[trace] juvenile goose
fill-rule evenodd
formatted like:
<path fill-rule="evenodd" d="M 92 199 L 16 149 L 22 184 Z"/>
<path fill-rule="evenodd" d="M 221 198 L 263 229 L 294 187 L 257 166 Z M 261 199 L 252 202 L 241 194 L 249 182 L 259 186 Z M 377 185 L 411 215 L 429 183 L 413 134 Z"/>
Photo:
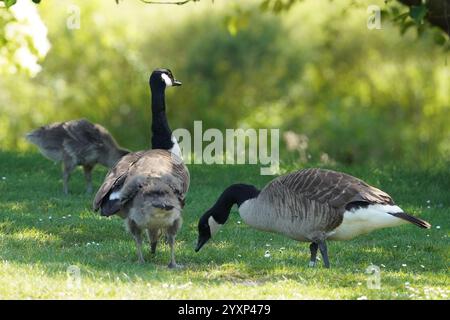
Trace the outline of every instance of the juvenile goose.
<path fill-rule="evenodd" d="M 237 204 L 240 215 L 245 223 L 259 230 L 279 233 L 298 241 L 311 242 L 310 248 L 311 256 L 309 266 L 315 266 L 318 248 L 322 255 L 325 267 L 329 268 L 326 240 L 347 240 L 380 228 L 391 227 L 410 222 L 422 228 L 431 228 L 428 222 L 405 213 L 401 208 L 397 206 L 389 195 L 357 178 L 346 174 L 329 170 L 312 168 L 302 170 L 279 177 L 271 181 L 260 191 L 251 185 L 241 184 L 233 184 L 225 190 L 214 205 L 200 219 L 198 225 L 198 243 L 195 250 L 199 251 L 202 247 L 218 230 L 227 221 L 232 205 Z"/>
<path fill-rule="evenodd" d="M 92 179 L 91 174 L 92 170 L 97 163 L 110 168 L 123 156 L 129 153 L 129 151 L 119 147 L 114 139 L 106 129 L 98 124 L 94 124 L 84 119 L 68 121 L 50 124 L 39 128 L 27 134 L 26 139 L 37 146 L 42 154 L 49 159 L 58 162 L 63 162 L 63 189 L 64 193 L 68 194 L 68 182 L 72 171 L 79 165 L 83 166 L 87 187 L 87 193 L 92 193 Z"/>
<path fill-rule="evenodd" d="M 175 236 L 181 226 L 182 221 L 181 212 L 184 205 L 184 199 L 189 187 L 189 173 L 181 158 L 176 154 L 181 152 L 172 136 L 165 114 L 164 90 L 167 86 L 178 86 L 182 83 L 174 79 L 169 69 L 157 69 L 152 74 L 149 81 L 152 94 L 152 109 L 153 119 L 152 130 L 153 134 L 152 141 L 153 150 L 134 152 L 122 158 L 108 173 L 93 202 L 94 212 L 100 209 L 103 216 L 110 216 L 116 214 L 125 219 L 126 227 L 134 237 L 137 247 L 139 262 L 144 262 L 142 251 L 142 231 L 145 229 L 151 245 L 151 252 L 155 253 L 157 244 L 161 231 L 165 231 L 171 250 L 171 259 L 168 268 L 173 268 L 177 266 L 175 259 L 174 248 Z"/>

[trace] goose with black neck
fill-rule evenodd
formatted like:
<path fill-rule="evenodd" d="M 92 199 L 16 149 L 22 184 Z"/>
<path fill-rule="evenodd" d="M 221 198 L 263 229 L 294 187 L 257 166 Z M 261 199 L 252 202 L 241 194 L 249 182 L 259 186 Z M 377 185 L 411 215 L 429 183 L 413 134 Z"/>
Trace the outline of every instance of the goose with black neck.
<path fill-rule="evenodd" d="M 177 140 L 172 136 L 172 132 L 169 126 L 166 114 L 165 89 L 168 87 L 177 86 L 181 86 L 181 81 L 175 79 L 169 69 L 156 69 L 150 77 L 149 82 L 150 88 L 152 93 L 151 97 L 152 115 L 152 121 L 151 130 L 152 134 L 151 141 L 151 149 L 161 149 L 168 150 L 181 158 L 181 152 Z"/>
<path fill-rule="evenodd" d="M 198 252 L 208 240 L 212 238 L 228 219 L 232 206 L 237 203 L 240 216 L 246 224 L 259 230 L 278 233 L 298 241 L 310 242 L 310 250 L 311 256 L 309 265 L 313 267 L 316 263 L 317 252 L 320 250 L 325 267 L 329 267 L 329 263 L 326 240 L 347 240 L 370 232 L 378 229 L 397 226 L 408 222 L 422 228 L 431 228 L 428 222 L 404 212 L 393 200 L 388 194 L 370 185 L 359 179 L 344 173 L 324 169 L 310 168 L 291 173 L 277 178 L 270 182 L 260 191 L 252 185 L 240 184 L 231 185 L 221 195 L 216 202 L 200 219 L 198 225 L 198 241 L 195 251 Z"/>
<path fill-rule="evenodd" d="M 93 202 L 94 211 L 100 210 L 102 216 L 118 215 L 125 220 L 126 227 L 133 236 L 137 247 L 139 262 L 144 262 L 144 257 L 142 251 L 142 233 L 145 229 L 151 246 L 151 252 L 155 253 L 160 234 L 165 231 L 171 252 L 170 268 L 177 267 L 174 250 L 175 237 L 182 225 L 182 211 L 186 194 L 188 190 L 190 181 L 189 172 L 182 159 L 180 149 L 172 135 L 165 113 L 165 101 L 164 92 L 166 87 L 182 85 L 179 81 L 174 78 L 171 71 L 167 69 L 156 69 L 150 77 L 149 82 L 152 93 L 152 113 L 153 117 L 152 130 L 152 150 L 133 152 L 122 158 L 108 173 Z"/>

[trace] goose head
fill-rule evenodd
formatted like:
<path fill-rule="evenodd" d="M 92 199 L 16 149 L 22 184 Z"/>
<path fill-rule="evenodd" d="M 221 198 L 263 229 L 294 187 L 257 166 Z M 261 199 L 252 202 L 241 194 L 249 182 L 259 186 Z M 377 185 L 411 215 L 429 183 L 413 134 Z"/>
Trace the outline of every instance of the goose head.
<path fill-rule="evenodd" d="M 223 224 L 217 222 L 213 216 L 211 211 L 208 211 L 203 215 L 199 221 L 198 226 L 198 238 L 197 245 L 195 249 L 196 253 L 197 252 L 202 248 L 204 244 L 206 244 L 213 235 L 216 234 Z"/>
<path fill-rule="evenodd" d="M 153 71 L 150 77 L 149 82 L 151 88 L 154 89 L 165 89 L 166 87 L 177 86 L 181 86 L 182 82 L 178 80 L 175 79 L 170 69 L 158 68 Z"/>
<path fill-rule="evenodd" d="M 210 209 L 203 214 L 198 223 L 198 242 L 195 251 L 198 252 L 208 240 L 218 232 L 221 227 L 225 224 L 229 217 L 231 208 L 235 203 L 239 207 L 247 200 L 252 199 L 257 197 L 260 191 L 252 185 L 242 184 L 234 184 L 225 189 L 216 202 Z"/>

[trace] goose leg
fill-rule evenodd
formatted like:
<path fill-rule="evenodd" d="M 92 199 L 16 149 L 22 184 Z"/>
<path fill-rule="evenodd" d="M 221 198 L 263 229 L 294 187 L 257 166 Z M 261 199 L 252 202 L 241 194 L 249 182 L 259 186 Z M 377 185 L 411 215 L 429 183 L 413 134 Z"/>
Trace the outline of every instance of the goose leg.
<path fill-rule="evenodd" d="M 143 263 L 145 262 L 142 251 L 142 235 L 141 231 L 137 226 L 132 220 L 128 220 L 128 228 L 134 239 L 136 244 L 138 257 L 138 263 Z"/>
<path fill-rule="evenodd" d="M 171 259 L 168 268 L 178 268 L 183 266 L 177 264 L 175 260 L 175 247 L 174 249 L 175 243 L 175 238 L 176 234 L 180 228 L 181 226 L 181 219 L 174 221 L 173 227 L 172 225 L 167 231 L 167 240 L 170 247 L 171 255 Z"/>
<path fill-rule="evenodd" d="M 142 251 L 142 238 L 141 234 L 136 234 L 138 235 L 134 235 L 134 237 L 136 244 L 138 256 L 138 263 L 140 263 L 140 264 L 145 262 Z"/>
<path fill-rule="evenodd" d="M 63 164 L 63 191 L 67 196 L 68 192 L 68 184 L 71 172 L 75 169 L 76 165 L 71 161 L 69 157 L 64 157 Z"/>
<path fill-rule="evenodd" d="M 148 239 L 151 246 L 151 253 L 154 254 L 156 253 L 156 249 L 160 235 L 160 231 L 159 229 L 157 230 L 148 229 L 146 230 Z"/>
<path fill-rule="evenodd" d="M 322 256 L 324 264 L 325 267 L 328 268 L 330 267 L 327 250 L 327 246 L 325 241 L 320 241 L 318 244 L 318 246 Z"/>
<path fill-rule="evenodd" d="M 175 247 L 174 249 L 175 241 L 175 235 L 168 235 L 168 240 L 170 248 L 171 258 L 170 262 L 168 266 L 168 268 L 176 268 L 179 266 L 176 264 L 175 257 Z"/>
<path fill-rule="evenodd" d="M 311 259 L 310 257 L 309 267 L 315 267 L 316 263 L 317 254 L 318 248 L 318 244 L 314 242 L 313 241 L 310 245 Z"/>
<path fill-rule="evenodd" d="M 92 172 L 93 166 L 87 165 L 85 165 L 83 166 L 85 178 L 87 187 L 86 192 L 87 194 L 91 194 L 93 190 L 92 181 Z"/>

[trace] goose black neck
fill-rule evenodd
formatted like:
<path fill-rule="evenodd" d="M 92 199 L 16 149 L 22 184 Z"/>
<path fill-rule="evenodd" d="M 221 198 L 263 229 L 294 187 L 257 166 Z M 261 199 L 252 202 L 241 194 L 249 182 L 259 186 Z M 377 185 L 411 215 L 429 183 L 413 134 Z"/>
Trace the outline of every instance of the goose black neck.
<path fill-rule="evenodd" d="M 152 127 L 151 125 L 152 137 L 151 139 L 152 143 L 152 149 L 163 149 L 170 150 L 173 146 L 172 137 L 172 133 L 169 126 L 166 115 L 165 94 L 165 88 L 158 86 L 156 87 L 151 87 L 152 95 Z"/>
<path fill-rule="evenodd" d="M 259 195 L 260 191 L 255 187 L 251 185 L 243 184 L 234 184 L 227 188 L 221 195 L 214 205 L 209 211 L 214 218 L 218 223 L 223 224 L 227 221 L 232 207 L 235 203 L 240 208 L 241 204 L 247 200 L 255 198 Z"/>

